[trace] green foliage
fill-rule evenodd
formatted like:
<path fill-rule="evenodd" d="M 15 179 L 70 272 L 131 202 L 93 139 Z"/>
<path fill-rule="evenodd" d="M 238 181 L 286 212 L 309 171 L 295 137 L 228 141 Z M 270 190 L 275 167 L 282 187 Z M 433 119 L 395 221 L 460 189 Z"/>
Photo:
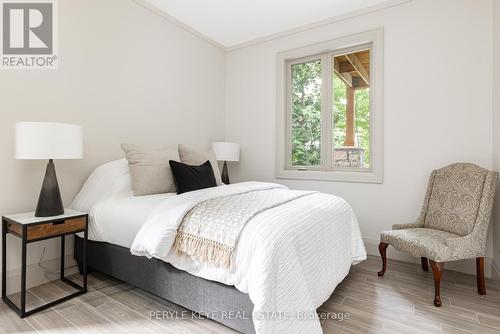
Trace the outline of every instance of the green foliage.
<path fill-rule="evenodd" d="M 315 61 L 298 64 L 292 66 L 292 164 L 295 166 L 318 166 L 320 162 L 321 117 L 321 61 Z"/>
<path fill-rule="evenodd" d="M 370 94 L 369 87 L 368 89 L 364 89 L 356 90 L 355 95 L 355 108 L 356 116 L 355 114 L 356 129 L 357 145 L 365 150 L 365 164 L 369 166 L 370 160 Z"/>
<path fill-rule="evenodd" d="M 339 147 L 344 145 L 346 134 L 346 107 L 347 103 L 346 92 L 347 86 L 343 80 L 337 75 L 334 75 L 333 82 L 333 123 L 333 134 L 334 146 Z"/>

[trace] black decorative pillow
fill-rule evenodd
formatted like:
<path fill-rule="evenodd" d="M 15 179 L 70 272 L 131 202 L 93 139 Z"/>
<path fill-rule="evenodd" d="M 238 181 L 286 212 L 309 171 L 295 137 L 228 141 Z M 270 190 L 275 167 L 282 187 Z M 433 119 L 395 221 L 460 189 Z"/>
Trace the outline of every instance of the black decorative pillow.
<path fill-rule="evenodd" d="M 199 166 L 194 166 L 171 160 L 169 162 L 174 177 L 174 181 L 177 194 L 181 194 L 187 192 L 217 186 L 217 185 L 213 169 L 209 160 Z"/>

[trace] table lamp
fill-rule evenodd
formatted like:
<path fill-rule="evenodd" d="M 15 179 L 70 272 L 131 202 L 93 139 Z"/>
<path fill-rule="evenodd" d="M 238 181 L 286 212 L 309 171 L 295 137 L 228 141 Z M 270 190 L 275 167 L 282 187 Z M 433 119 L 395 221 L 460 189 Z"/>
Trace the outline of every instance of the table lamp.
<path fill-rule="evenodd" d="M 20 122 L 16 123 L 15 140 L 16 147 L 15 154 L 16 159 L 25 160 L 48 160 L 47 166 L 35 213 L 35 217 L 47 217 L 60 215 L 64 214 L 64 209 L 56 175 L 55 166 L 53 160 L 62 159 L 83 159 L 82 130 L 79 125 L 59 123 L 39 122 Z"/>
<path fill-rule="evenodd" d="M 239 161 L 240 152 L 240 148 L 239 144 L 235 143 L 225 142 L 212 142 L 212 148 L 215 154 L 218 161 L 224 161 L 223 169 L 221 177 L 222 177 L 222 182 L 226 184 L 230 184 L 228 173 L 227 165 L 227 161 Z"/>

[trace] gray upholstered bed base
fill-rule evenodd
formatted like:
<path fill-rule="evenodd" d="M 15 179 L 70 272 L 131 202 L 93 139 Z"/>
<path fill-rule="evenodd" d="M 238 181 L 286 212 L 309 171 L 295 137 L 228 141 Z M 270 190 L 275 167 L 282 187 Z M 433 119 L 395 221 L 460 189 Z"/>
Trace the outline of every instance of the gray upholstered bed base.
<path fill-rule="evenodd" d="M 253 305 L 247 294 L 241 292 L 232 286 L 225 285 L 220 283 L 203 279 L 178 269 L 167 263 L 157 259 L 149 259 L 132 255 L 129 249 L 119 246 L 103 242 L 88 241 L 88 266 L 90 270 L 94 270 L 116 278 L 165 299 L 208 317 L 238 331 L 245 333 L 256 333 L 251 318 Z M 75 236 L 75 257 L 80 267 L 82 258 L 83 239 Z M 228 312 L 234 312 L 231 316 Z"/>

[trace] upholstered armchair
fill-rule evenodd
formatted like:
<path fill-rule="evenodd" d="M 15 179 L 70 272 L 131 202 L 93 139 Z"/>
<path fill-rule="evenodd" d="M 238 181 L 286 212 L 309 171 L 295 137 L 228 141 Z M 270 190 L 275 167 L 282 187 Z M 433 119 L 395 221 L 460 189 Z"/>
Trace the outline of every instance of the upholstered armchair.
<path fill-rule="evenodd" d="M 484 274 L 484 258 L 486 251 L 486 240 L 488 227 L 491 216 L 498 173 L 467 163 L 457 163 L 432 171 L 428 184 L 423 206 L 418 220 L 411 224 L 398 224 L 393 226 L 391 231 L 382 232 L 379 248 L 384 268 L 377 274 L 382 277 L 386 270 L 386 250 L 389 244 L 399 250 L 421 258 L 422 269 L 427 272 L 429 261 L 432 269 L 435 288 L 434 306 L 441 306 L 440 284 L 445 262 L 466 259 L 476 259 L 477 285 L 478 293 L 482 295 L 486 294 Z"/>

